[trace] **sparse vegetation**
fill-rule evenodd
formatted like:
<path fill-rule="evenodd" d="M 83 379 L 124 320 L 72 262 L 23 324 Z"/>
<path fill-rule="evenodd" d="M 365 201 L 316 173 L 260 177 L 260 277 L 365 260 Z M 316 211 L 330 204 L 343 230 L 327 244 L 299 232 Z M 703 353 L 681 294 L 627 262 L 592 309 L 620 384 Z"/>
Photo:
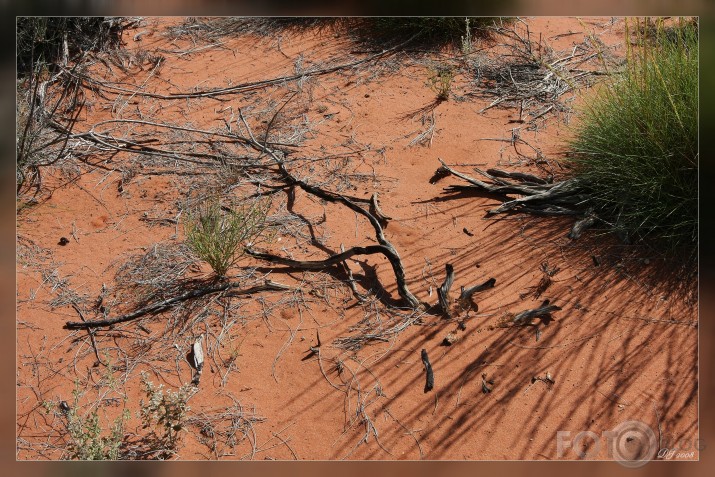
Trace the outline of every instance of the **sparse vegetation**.
<path fill-rule="evenodd" d="M 587 197 L 584 205 L 591 208 L 624 238 L 644 239 L 662 246 L 669 252 L 684 253 L 691 258 L 695 257 L 697 242 L 698 149 L 697 145 L 698 117 L 698 38 L 697 25 L 683 21 L 674 27 L 665 27 L 662 22 L 643 24 L 638 21 L 627 25 L 635 40 L 629 45 L 626 70 L 601 87 L 594 100 L 589 103 L 570 146 L 574 153 L 573 163 L 580 186 Z"/>
<path fill-rule="evenodd" d="M 256 201 L 239 204 L 236 208 L 224 210 L 219 201 L 215 199 L 206 199 L 195 210 L 189 211 L 185 222 L 186 240 L 188 245 L 197 256 L 208 263 L 219 277 L 224 277 L 228 270 L 243 254 L 242 247 L 260 240 L 266 227 L 266 219 L 270 205 L 269 201 Z"/>
<path fill-rule="evenodd" d="M 121 456 L 121 449 L 124 438 L 124 425 L 129 416 L 128 409 L 119 417 L 113 421 L 108 434 L 104 435 L 98 411 L 94 410 L 86 417 L 79 416 L 75 407 L 68 412 L 67 417 L 68 421 L 67 428 L 70 438 L 69 449 L 71 453 L 70 459 L 75 460 L 119 460 Z"/>
<path fill-rule="evenodd" d="M 30 57 L 27 76 L 18 75 L 17 459 L 168 460 L 170 459 L 473 458 L 474 440 L 489 437 L 471 433 L 495 411 L 492 405 L 471 406 L 475 394 L 525 389 L 506 402 L 507 412 L 518 411 L 508 430 L 521 431 L 519 417 L 541 398 L 524 386 L 556 358 L 601 352 L 615 334 L 625 343 L 652 342 L 649 353 L 627 353 L 633 370 L 659 366 L 664 352 L 671 374 L 683 377 L 671 404 L 680 409 L 695 401 L 686 379 L 696 375 L 693 342 L 696 316 L 671 316 L 681 310 L 667 288 L 631 272 L 645 262 L 638 249 L 596 239 L 575 243 L 583 231 L 606 222 L 618 223 L 597 201 L 600 177 L 585 166 L 602 160 L 604 181 L 628 165 L 633 188 L 649 185 L 652 176 L 681 177 L 674 172 L 637 171 L 630 164 L 636 153 L 611 151 L 615 144 L 649 142 L 659 120 L 687 130 L 692 105 L 658 61 L 651 79 L 647 65 L 661 50 L 689 44 L 683 30 L 652 23 L 631 25 L 636 45 L 628 50 L 628 68 L 618 83 L 608 83 L 588 112 L 598 119 L 609 115 L 597 111 L 610 94 L 622 109 L 621 84 L 646 84 L 649 96 L 664 88 L 650 119 L 599 148 L 576 150 L 571 169 L 540 148 L 553 148 L 553 122 L 568 122 L 580 91 L 625 65 L 618 43 L 623 19 L 563 20 L 497 18 L 200 18 L 111 20 L 135 22 L 125 49 L 83 54 L 101 40 L 109 20 L 76 19 L 95 28 L 100 39 L 85 38 L 74 27 L 56 32 L 53 18 L 26 24 L 41 33 L 25 35 L 22 48 L 49 52 Z M 420 345 L 443 355 L 436 346 L 453 346 L 457 373 L 434 368 L 434 401 L 420 397 L 410 376 L 420 371 Z M 587 385 L 580 392 L 547 374 L 550 392 L 582 415 L 592 393 Z M 663 139 L 658 149 L 672 161 L 656 160 L 639 150 L 651 168 L 677 164 L 689 175 L 698 162 Z M 449 439 L 424 439 L 446 413 L 455 416 Z M 665 428 L 692 428 L 689 411 L 682 419 L 659 407 Z M 445 158 L 427 185 L 428 150 L 407 150 L 423 144 Z M 568 218 L 542 222 L 520 215 L 488 221 L 487 216 L 512 213 Z M 544 439 L 518 444 L 512 450 L 527 457 Z M 545 335 L 537 354 L 523 323 Z M 576 371 L 592 383 L 604 376 L 598 366 Z M 636 391 L 652 384 L 636 376 L 621 391 Z M 290 403 L 288 421 L 267 396 Z M 474 359 L 475 339 L 490 349 Z M 479 383 L 477 367 L 496 366 Z M 529 366 L 499 368 L 501 362 L 529 362 Z M 633 120 L 614 106 L 611 118 Z M 477 43 L 486 29 L 495 42 Z M 560 224 L 569 219 L 574 226 L 568 236 Z M 485 459 L 502 454 L 485 446 Z M 606 394 L 596 404 L 614 404 Z"/>
<path fill-rule="evenodd" d="M 117 48 L 121 42 L 121 33 L 127 22 L 120 18 L 88 17 L 18 17 L 16 27 L 17 52 L 16 155 L 17 193 L 25 186 L 40 186 L 40 168 L 54 163 L 63 158 L 67 150 L 68 139 L 84 100 L 84 95 L 79 79 L 71 74 L 82 70 L 84 66 L 81 58 L 89 52 Z M 56 126 L 61 115 L 69 118 L 69 124 L 64 132 Z M 54 84 L 60 85 L 60 94 L 54 95 L 49 92 Z"/>
<path fill-rule="evenodd" d="M 464 35 L 460 37 L 461 48 L 462 54 L 466 56 L 472 53 L 473 50 L 472 33 L 470 25 L 470 19 L 465 17 Z"/>
<path fill-rule="evenodd" d="M 245 18 L 227 17 L 225 18 L 190 18 L 183 24 L 172 27 L 167 31 L 172 38 L 189 37 L 195 40 L 199 39 L 208 42 L 216 42 L 226 36 L 253 33 L 263 35 L 273 35 L 278 31 L 298 31 L 330 29 L 340 34 L 346 34 L 366 44 L 385 45 L 413 38 L 415 44 L 430 47 L 442 47 L 447 45 L 457 48 L 471 47 L 473 38 L 486 35 L 490 27 L 500 20 L 498 17 L 412 17 L 300 17 Z"/>
<path fill-rule="evenodd" d="M 459 48 L 463 46 L 466 34 L 471 42 L 472 36 L 484 36 L 488 28 L 499 18 L 491 17 L 376 17 L 365 19 L 361 22 L 363 31 L 378 39 L 403 39 L 415 36 L 418 43 L 439 46 L 449 45 Z"/>
<path fill-rule="evenodd" d="M 449 99 L 451 91 L 454 74 L 453 70 L 448 67 L 440 67 L 433 71 L 433 72 L 429 79 L 428 84 L 431 89 L 436 93 L 438 100 L 443 101 Z"/>
<path fill-rule="evenodd" d="M 99 411 L 96 407 L 86 415 L 81 415 L 80 398 L 82 393 L 76 383 L 73 393 L 74 398 L 73 405 L 69 406 L 64 402 L 60 404 L 62 414 L 64 414 L 69 441 L 67 449 L 69 453 L 68 458 L 72 460 L 119 460 L 121 456 L 121 448 L 124 442 L 125 434 L 125 423 L 130 417 L 130 412 L 126 408 L 111 424 L 108 430 L 104 429 Z M 54 405 L 43 404 L 48 413 Z"/>
<path fill-rule="evenodd" d="M 142 400 L 140 404 L 140 413 L 144 429 L 150 429 L 150 436 L 144 440 L 150 443 L 150 449 L 158 453 L 156 458 L 169 458 L 178 446 L 180 439 L 180 434 L 185 425 L 186 415 L 189 410 L 188 401 L 198 389 L 190 385 L 184 385 L 176 391 L 168 391 L 164 392 L 163 385 L 155 386 L 148 378 L 144 372 L 141 379 L 148 401 Z"/>

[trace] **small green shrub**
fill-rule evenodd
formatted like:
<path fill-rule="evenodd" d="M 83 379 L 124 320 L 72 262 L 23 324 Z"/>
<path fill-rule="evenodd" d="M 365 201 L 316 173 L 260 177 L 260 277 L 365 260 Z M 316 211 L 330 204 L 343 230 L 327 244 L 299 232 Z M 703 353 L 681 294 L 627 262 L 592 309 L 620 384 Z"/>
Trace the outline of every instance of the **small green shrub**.
<path fill-rule="evenodd" d="M 661 23 L 654 29 L 646 30 L 636 23 L 636 46 L 629 45 L 626 70 L 601 87 L 597 95 L 589 104 L 570 144 L 570 148 L 574 152 L 573 165 L 585 198 L 584 206 L 593 208 L 619 235 L 656 244 L 667 252 L 683 252 L 691 258 L 695 257 L 697 244 L 698 150 L 698 43 L 697 24 L 682 22 L 674 28 L 665 28 Z"/>
<path fill-rule="evenodd" d="M 231 266 L 242 256 L 244 245 L 256 243 L 260 239 L 266 228 L 266 219 L 270 206 L 269 201 L 258 201 L 242 204 L 231 210 L 224 210 L 218 200 L 209 199 L 202 202 L 196 210 L 188 212 L 185 223 L 186 241 L 191 250 L 200 258 L 208 263 L 219 277 L 223 277 Z"/>

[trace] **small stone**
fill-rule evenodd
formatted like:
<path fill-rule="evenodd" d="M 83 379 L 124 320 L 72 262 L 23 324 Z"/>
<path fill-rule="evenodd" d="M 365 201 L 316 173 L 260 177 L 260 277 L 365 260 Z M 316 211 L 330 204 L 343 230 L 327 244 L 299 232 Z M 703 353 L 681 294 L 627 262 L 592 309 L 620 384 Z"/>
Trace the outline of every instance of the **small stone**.
<path fill-rule="evenodd" d="M 66 246 L 69 242 L 69 240 L 65 237 L 61 237 L 58 243 L 61 246 Z"/>

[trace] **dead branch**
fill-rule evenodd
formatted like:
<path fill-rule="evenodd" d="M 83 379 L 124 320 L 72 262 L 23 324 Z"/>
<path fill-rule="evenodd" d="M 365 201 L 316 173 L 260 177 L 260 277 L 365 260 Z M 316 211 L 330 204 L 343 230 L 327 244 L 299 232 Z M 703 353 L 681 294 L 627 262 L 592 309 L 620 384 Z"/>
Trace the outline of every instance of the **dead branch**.
<path fill-rule="evenodd" d="M 438 292 L 438 296 L 439 304 L 442 310 L 442 312 L 447 318 L 451 318 L 450 301 L 449 296 L 449 292 L 454 280 L 454 269 L 452 265 L 448 263 L 445 268 L 446 268 L 446 275 L 443 284 L 439 287 Z"/>
<path fill-rule="evenodd" d="M 424 392 L 426 393 L 432 390 L 434 386 L 434 375 L 432 367 L 428 357 L 427 351 L 423 348 L 421 351 L 421 357 L 423 364 L 425 368 L 426 378 L 426 383 L 424 388 Z"/>
<path fill-rule="evenodd" d="M 370 213 L 376 217 L 380 223 L 383 228 L 386 228 L 388 221 L 393 219 L 392 218 L 384 214 L 381 209 L 378 202 L 378 193 L 374 192 L 370 200 Z"/>
<path fill-rule="evenodd" d="M 547 181 L 531 174 L 519 172 L 515 172 L 505 171 L 499 169 L 493 168 L 489 168 L 486 172 L 494 177 L 498 177 L 510 179 L 515 179 L 521 182 L 535 184 L 547 184 Z"/>
<path fill-rule="evenodd" d="M 523 311 L 515 315 L 513 319 L 513 324 L 524 325 L 530 324 L 534 318 L 550 319 L 551 312 L 561 310 L 561 308 L 555 305 L 550 304 L 550 302 L 547 298 L 540 307 Z"/>
<path fill-rule="evenodd" d="M 453 311 L 452 307 L 453 303 L 449 296 L 449 293 L 455 278 L 455 274 L 453 265 L 448 263 L 446 266 L 446 273 L 444 282 L 438 289 L 438 303 L 442 313 L 447 319 L 453 318 Z M 470 308 L 469 302 L 472 296 L 476 293 L 493 287 L 497 281 L 493 278 L 491 278 L 482 284 L 466 288 L 462 286 L 460 295 L 456 301 L 456 313 L 459 313 Z"/>
<path fill-rule="evenodd" d="M 97 365 L 102 364 L 106 366 L 106 363 L 103 362 L 99 354 L 98 349 L 93 330 L 87 327 L 88 334 L 90 338 L 91 342 L 97 362 L 96 363 Z M 73 308 L 75 309 L 82 320 L 83 323 L 87 323 L 83 313 L 77 304 L 72 303 Z"/>
<path fill-rule="evenodd" d="M 591 213 L 590 213 L 585 217 L 575 222 L 571 230 L 568 235 L 568 237 L 574 240 L 578 239 L 585 230 L 593 226 L 597 221 L 597 217 Z"/>
<path fill-rule="evenodd" d="M 589 211 L 584 210 L 585 197 L 580 182 L 574 178 L 552 183 L 546 180 L 528 174 L 507 172 L 495 169 L 490 169 L 485 172 L 474 166 L 474 170 L 486 178 L 488 182 L 477 179 L 460 172 L 448 166 L 443 160 L 438 158 L 441 164 L 429 182 L 435 183 L 445 177 L 452 175 L 466 181 L 469 185 L 453 185 L 445 188 L 445 192 L 452 192 L 476 189 L 494 194 L 495 198 L 503 202 L 500 206 L 489 210 L 487 215 L 494 215 L 507 212 L 521 212 L 535 215 L 554 216 L 572 215 L 582 218 L 588 213 L 588 220 L 580 220 L 574 227 L 575 231 L 568 235 L 572 238 L 578 238 L 583 230 L 595 223 L 599 219 Z M 506 178 L 518 179 L 520 183 L 509 182 Z M 522 197 L 515 198 L 509 195 L 518 195 Z"/>
<path fill-rule="evenodd" d="M 374 229 L 379 246 L 354 247 L 343 253 L 334 255 L 326 260 L 314 262 L 304 262 L 286 259 L 268 254 L 252 253 L 253 257 L 306 269 L 318 269 L 333 265 L 356 254 L 364 254 L 381 253 L 389 260 L 395 275 L 400 297 L 404 299 L 410 307 L 417 308 L 422 304 L 408 289 L 405 278 L 405 270 L 398 253 L 392 244 L 386 239 L 383 229 L 377 217 L 345 196 L 340 194 L 322 189 L 295 177 L 287 168 L 284 162 L 275 151 L 257 140 L 253 134 L 240 109 L 239 110 L 239 117 L 248 131 L 250 139 L 250 145 L 259 151 L 270 156 L 278 167 L 282 175 L 281 180 L 288 185 L 295 185 L 310 194 L 330 202 L 342 204 L 357 213 L 367 218 Z"/>
<path fill-rule="evenodd" d="M 64 329 L 75 329 L 94 328 L 112 325 L 129 321 L 150 314 L 161 312 L 173 305 L 190 299 L 236 288 L 240 288 L 241 284 L 237 282 L 228 282 L 216 286 L 192 290 L 183 294 L 142 308 L 131 313 L 108 319 L 102 320 L 78 322 L 66 322 Z M 259 285 L 246 289 L 241 289 L 232 291 L 232 295 L 248 295 L 263 291 L 283 291 L 291 289 L 289 286 L 267 280 L 264 285 Z"/>
<path fill-rule="evenodd" d="M 471 299 L 472 295 L 478 292 L 493 288 L 496 282 L 495 278 L 491 278 L 482 284 L 467 288 L 462 287 L 461 293 L 458 300 L 465 302 Z"/>
<path fill-rule="evenodd" d="M 268 87 L 274 85 L 299 80 L 306 77 L 326 75 L 338 71 L 356 67 L 360 65 L 380 58 L 399 49 L 413 40 L 419 34 L 416 34 L 405 41 L 371 56 L 349 63 L 321 69 L 302 71 L 297 74 L 246 83 L 226 88 L 220 88 L 189 93 L 177 93 L 167 94 L 151 93 L 127 88 L 123 88 L 93 79 L 86 75 L 81 75 L 67 71 L 67 73 L 87 83 L 109 90 L 150 98 L 172 100 L 208 97 L 215 98 L 219 96 L 244 92 Z"/>

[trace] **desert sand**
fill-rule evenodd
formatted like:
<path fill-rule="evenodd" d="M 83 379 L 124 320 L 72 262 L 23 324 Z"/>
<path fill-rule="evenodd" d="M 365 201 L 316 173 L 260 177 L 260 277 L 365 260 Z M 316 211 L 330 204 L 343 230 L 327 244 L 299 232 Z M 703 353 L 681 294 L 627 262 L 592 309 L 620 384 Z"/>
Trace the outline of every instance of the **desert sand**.
<path fill-rule="evenodd" d="M 500 202 L 486 193 L 444 190 L 466 182 L 452 176 L 430 183 L 441 160 L 468 176 L 491 167 L 558 179 L 564 175 L 564 144 L 583 104 L 603 76 L 588 74 L 625 55 L 623 19 L 540 17 L 504 26 L 528 40 L 536 57 L 557 59 L 600 51 L 582 64 L 563 60 L 584 73 L 557 97 L 531 98 L 522 105 L 485 94 L 484 76 L 510 60 L 515 37 L 501 34 L 475 39 L 471 53 L 387 50 L 362 45 L 327 27 L 207 38 L 169 35 L 185 18 L 146 18 L 125 33 L 122 54 L 97 54 L 83 84 L 86 100 L 73 130 L 72 155 L 42 173 L 43 189 L 17 200 L 17 459 L 51 460 L 71 457 L 64 402 L 82 416 L 97 410 L 104 430 L 127 408 L 125 452 L 128 458 L 157 458 L 146 446 L 139 411 L 146 399 L 140 373 L 172 393 L 184 385 L 193 390 L 177 446 L 161 456 L 170 459 L 387 460 L 577 460 L 584 450 L 590 459 L 611 459 L 602 434 L 630 421 L 640 421 L 653 431 L 661 448 L 692 445 L 698 437 L 697 305 L 690 294 L 657 277 L 658 258 L 632 251 L 601 231 L 587 231 L 579 241 L 567 238 L 573 218 L 487 213 Z M 235 139 L 248 133 L 267 138 L 296 178 L 347 197 L 365 208 L 374 192 L 385 217 L 384 235 L 400 256 L 408 289 L 424 305 L 413 309 L 400 297 L 391 263 L 382 254 L 356 255 L 345 261 L 354 282 L 341 264 L 307 271 L 243 255 L 228 275 L 244 289 L 271 281 L 287 289 L 242 295 L 225 291 L 186 301 L 164 311 L 93 331 L 64 328 L 66 322 L 115 317 L 212 281 L 211 268 L 185 251 L 185 204 L 219 192 L 228 206 L 259 190 L 270 202 L 271 237 L 252 248 L 296 260 L 323 260 L 345 249 L 377 245 L 374 226 L 343 204 L 325 201 L 298 187 L 275 187 L 278 168 L 237 166 L 271 159 Z M 495 278 L 495 286 L 476 293 L 469 304 L 445 317 L 436 305 L 447 263 L 455 268 L 454 292 Z M 547 300 L 560 308 L 549 319 L 518 327 L 513 316 Z M 201 339 L 205 360 L 199 386 L 190 386 L 194 374 L 188 354 L 195 339 Z M 440 101 L 429 79 L 448 66 L 453 73 L 447 99 Z M 421 350 L 427 351 L 434 374 L 434 388 L 426 393 Z M 235 88 L 276 78 L 283 80 Z M 197 94 L 225 88 L 220 94 Z"/>

